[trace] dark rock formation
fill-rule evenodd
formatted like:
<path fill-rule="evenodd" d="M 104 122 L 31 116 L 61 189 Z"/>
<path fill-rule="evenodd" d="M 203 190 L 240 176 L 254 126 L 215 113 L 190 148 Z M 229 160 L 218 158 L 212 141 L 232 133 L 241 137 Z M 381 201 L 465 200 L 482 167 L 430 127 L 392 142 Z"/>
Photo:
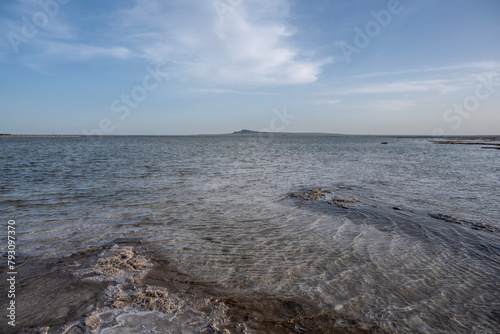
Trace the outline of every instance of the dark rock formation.
<path fill-rule="evenodd" d="M 432 218 L 449 222 L 462 225 L 467 225 L 471 228 L 477 230 L 485 230 L 490 232 L 494 232 L 498 231 L 498 228 L 488 224 L 477 222 L 475 222 L 450 216 L 445 214 L 437 213 L 439 214 L 429 214 Z"/>
<path fill-rule="evenodd" d="M 447 141 L 433 141 L 433 143 L 438 144 L 448 144 L 467 145 L 487 145 L 495 147 L 500 147 L 500 144 L 496 143 L 491 143 L 483 141 L 471 141 L 453 140 L 449 140 Z"/>
<path fill-rule="evenodd" d="M 315 188 L 308 190 L 289 194 L 292 197 L 296 197 L 300 198 L 304 200 L 320 200 L 328 204 L 332 205 L 334 204 L 341 208 L 348 209 L 353 208 L 346 203 L 353 203 L 358 202 L 358 198 L 349 199 L 345 199 L 337 196 L 333 197 L 335 191 L 331 190 L 323 190 L 320 188 Z"/>

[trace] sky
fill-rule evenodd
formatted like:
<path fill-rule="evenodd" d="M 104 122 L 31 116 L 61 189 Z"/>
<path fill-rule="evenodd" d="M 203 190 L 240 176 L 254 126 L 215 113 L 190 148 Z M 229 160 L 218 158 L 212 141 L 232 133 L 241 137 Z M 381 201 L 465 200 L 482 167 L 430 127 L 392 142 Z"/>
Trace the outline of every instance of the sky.
<path fill-rule="evenodd" d="M 500 135 L 500 0 L 372 0 L 162 0 L 14 0 L 0 2 L 0 133 L 29 134 L 179 135 L 229 133 L 243 129 L 265 131 L 397 135 Z"/>

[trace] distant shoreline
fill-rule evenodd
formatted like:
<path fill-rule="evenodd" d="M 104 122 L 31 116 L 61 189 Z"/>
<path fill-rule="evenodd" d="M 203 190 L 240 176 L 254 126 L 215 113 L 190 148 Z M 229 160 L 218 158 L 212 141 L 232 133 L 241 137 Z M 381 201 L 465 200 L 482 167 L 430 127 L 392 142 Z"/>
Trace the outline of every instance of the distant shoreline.
<path fill-rule="evenodd" d="M 84 135 L 49 135 L 31 134 L 0 134 L 0 137 L 88 137 Z"/>
<path fill-rule="evenodd" d="M 292 136 L 315 136 L 348 137 L 374 137 L 397 138 L 429 138 L 439 140 L 477 140 L 500 141 L 500 135 L 481 135 L 439 136 L 439 137 L 427 135 L 408 135 L 358 134 L 321 133 L 309 132 L 260 132 L 256 131 L 246 132 L 241 132 L 237 132 L 220 134 L 202 134 L 180 135 L 87 135 L 65 134 L 53 134 L 49 135 L 45 134 L 0 134 L 0 137 L 36 137 L 49 138 L 64 137 L 85 138 L 108 137 L 179 137 L 214 136 L 248 137 L 259 136 L 279 136 L 283 137 Z"/>

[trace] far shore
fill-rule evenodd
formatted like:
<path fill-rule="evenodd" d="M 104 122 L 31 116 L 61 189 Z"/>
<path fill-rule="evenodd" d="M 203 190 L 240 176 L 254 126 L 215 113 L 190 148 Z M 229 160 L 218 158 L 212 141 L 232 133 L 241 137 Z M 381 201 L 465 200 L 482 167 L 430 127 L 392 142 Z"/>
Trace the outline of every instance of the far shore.
<path fill-rule="evenodd" d="M 404 138 L 411 138 L 432 139 L 433 142 L 443 144 L 468 144 L 468 141 L 484 141 L 480 144 L 485 144 L 488 142 L 500 142 L 500 135 L 475 135 L 453 136 L 442 136 L 438 137 L 425 135 L 394 135 L 372 134 L 349 134 L 331 133 L 309 132 L 263 132 L 246 130 L 248 131 L 239 131 L 231 133 L 213 134 L 170 135 L 107 135 L 63 134 L 10 134 L 0 133 L 0 137 L 77 137 L 81 138 L 120 137 L 190 137 L 199 136 L 214 137 L 218 136 L 245 137 L 262 136 L 269 137 L 306 136 L 359 137 Z"/>
<path fill-rule="evenodd" d="M 0 134 L 0 137 L 86 137 L 83 135 L 49 135 L 31 134 Z"/>

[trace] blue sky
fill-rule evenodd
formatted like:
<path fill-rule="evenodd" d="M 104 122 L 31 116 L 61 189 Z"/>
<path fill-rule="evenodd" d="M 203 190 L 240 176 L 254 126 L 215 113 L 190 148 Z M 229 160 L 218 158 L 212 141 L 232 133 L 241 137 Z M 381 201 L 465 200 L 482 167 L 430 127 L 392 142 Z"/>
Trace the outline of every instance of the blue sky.
<path fill-rule="evenodd" d="M 379 1 L 289 0 L 119 0 L 20 0 L 0 3 L 0 133 L 31 134 L 176 134 L 229 133 L 243 128 L 292 132 L 323 132 L 353 134 L 451 135 L 460 134 L 500 134 L 500 1 L 496 0 L 399 0 Z"/>

